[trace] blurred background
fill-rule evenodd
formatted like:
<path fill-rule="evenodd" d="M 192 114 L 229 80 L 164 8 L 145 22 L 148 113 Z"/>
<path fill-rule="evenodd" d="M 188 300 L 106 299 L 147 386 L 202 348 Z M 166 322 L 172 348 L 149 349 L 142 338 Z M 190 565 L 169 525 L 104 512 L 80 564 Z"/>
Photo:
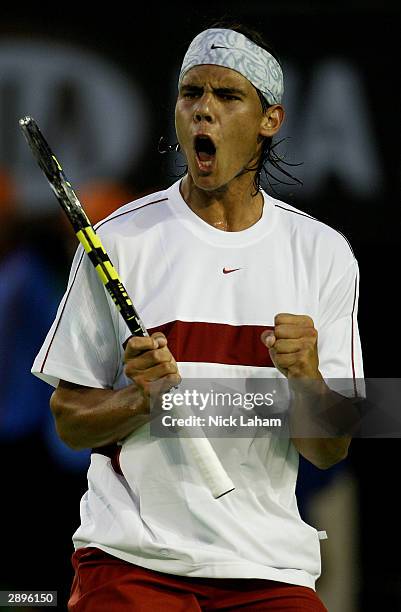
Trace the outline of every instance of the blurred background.
<path fill-rule="evenodd" d="M 48 405 L 51 389 L 30 374 L 32 362 L 54 317 L 66 283 L 76 242 L 18 127 L 18 118 L 32 114 L 55 152 L 93 222 L 98 221 L 120 205 L 174 182 L 182 170 L 174 154 L 159 155 L 158 144 L 161 135 L 174 144 L 173 113 L 179 65 L 190 39 L 213 20 L 226 18 L 240 21 L 261 31 L 277 52 L 284 66 L 286 121 L 277 150 L 291 163 L 300 163 L 291 170 L 305 184 L 275 185 L 268 192 L 340 230 L 350 241 L 361 268 L 359 319 L 366 378 L 396 377 L 399 370 L 400 325 L 395 304 L 398 283 L 401 177 L 399 68 L 401 9 L 391 3 L 281 1 L 272 3 L 231 1 L 202 5 L 169 2 L 162 6 L 117 3 L 93 10 L 71 5 L 45 11 L 3 10 L 0 28 L 0 384 L 1 530 L 3 553 L 0 574 L 0 589 L 58 590 L 60 611 L 64 609 L 71 583 L 72 534 L 79 524 L 79 501 L 86 488 L 87 452 L 72 452 L 57 439 Z M 391 611 L 401 610 L 401 576 L 398 489 L 399 439 L 355 439 L 347 461 L 323 473 L 302 461 L 298 485 L 299 508 L 306 521 L 327 532 L 329 538 L 321 542 L 323 570 L 317 589 L 330 612 Z"/>

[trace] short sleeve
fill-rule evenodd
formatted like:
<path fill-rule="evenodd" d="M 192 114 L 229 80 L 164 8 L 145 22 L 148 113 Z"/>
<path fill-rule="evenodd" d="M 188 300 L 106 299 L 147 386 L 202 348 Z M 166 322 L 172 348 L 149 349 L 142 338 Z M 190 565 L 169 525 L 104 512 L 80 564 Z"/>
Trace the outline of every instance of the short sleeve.
<path fill-rule="evenodd" d="M 36 358 L 32 367 L 32 373 L 48 383 L 56 387 L 60 379 L 94 388 L 112 388 L 119 369 L 121 356 L 118 340 L 118 331 L 115 319 L 110 308 L 111 300 L 83 248 L 79 245 L 72 264 L 67 289 L 57 311 L 56 317 Z"/>
<path fill-rule="evenodd" d="M 353 260 L 339 279 L 331 285 L 326 285 L 324 291 L 320 297 L 319 308 L 318 345 L 320 371 L 330 387 L 343 386 L 347 380 L 347 389 L 351 390 L 353 395 L 364 395 L 363 374 L 363 362 L 357 317 L 358 313 L 359 285 L 359 269 L 357 261 Z"/>

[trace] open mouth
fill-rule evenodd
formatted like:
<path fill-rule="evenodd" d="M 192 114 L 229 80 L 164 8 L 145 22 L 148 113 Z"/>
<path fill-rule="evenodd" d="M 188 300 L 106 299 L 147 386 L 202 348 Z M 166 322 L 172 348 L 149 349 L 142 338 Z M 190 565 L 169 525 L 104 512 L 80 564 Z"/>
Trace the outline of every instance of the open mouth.
<path fill-rule="evenodd" d="M 216 148 L 211 138 L 207 136 L 200 135 L 195 137 L 195 150 L 199 165 L 201 169 L 207 169 L 211 167 L 215 158 L 216 152 Z"/>

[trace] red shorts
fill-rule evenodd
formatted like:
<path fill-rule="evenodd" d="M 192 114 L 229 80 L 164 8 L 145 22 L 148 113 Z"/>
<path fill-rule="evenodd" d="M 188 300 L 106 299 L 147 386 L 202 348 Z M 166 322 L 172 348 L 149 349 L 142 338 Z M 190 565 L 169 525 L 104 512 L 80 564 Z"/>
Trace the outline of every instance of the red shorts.
<path fill-rule="evenodd" d="M 75 572 L 68 608 L 69 612 L 206 612 L 219 611 L 232 612 L 237 611 L 248 612 L 328 612 L 314 590 L 310 588 L 262 579 L 236 579 L 194 578 L 169 574 L 146 569 L 114 557 L 96 548 L 80 548 L 72 556 L 72 561 Z"/>

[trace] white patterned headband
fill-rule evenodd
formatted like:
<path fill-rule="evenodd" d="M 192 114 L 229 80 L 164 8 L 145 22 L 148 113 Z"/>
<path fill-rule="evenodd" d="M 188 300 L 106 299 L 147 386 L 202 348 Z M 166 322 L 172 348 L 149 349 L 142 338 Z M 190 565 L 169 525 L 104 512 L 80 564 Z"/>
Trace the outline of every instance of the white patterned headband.
<path fill-rule="evenodd" d="M 228 29 L 211 28 L 202 32 L 193 39 L 184 57 L 179 78 L 179 86 L 187 71 L 195 66 L 209 64 L 230 68 L 237 71 L 250 81 L 263 95 L 269 104 L 277 104 L 281 102 L 284 90 L 282 70 L 278 62 L 270 53 L 253 42 L 241 33 Z"/>

